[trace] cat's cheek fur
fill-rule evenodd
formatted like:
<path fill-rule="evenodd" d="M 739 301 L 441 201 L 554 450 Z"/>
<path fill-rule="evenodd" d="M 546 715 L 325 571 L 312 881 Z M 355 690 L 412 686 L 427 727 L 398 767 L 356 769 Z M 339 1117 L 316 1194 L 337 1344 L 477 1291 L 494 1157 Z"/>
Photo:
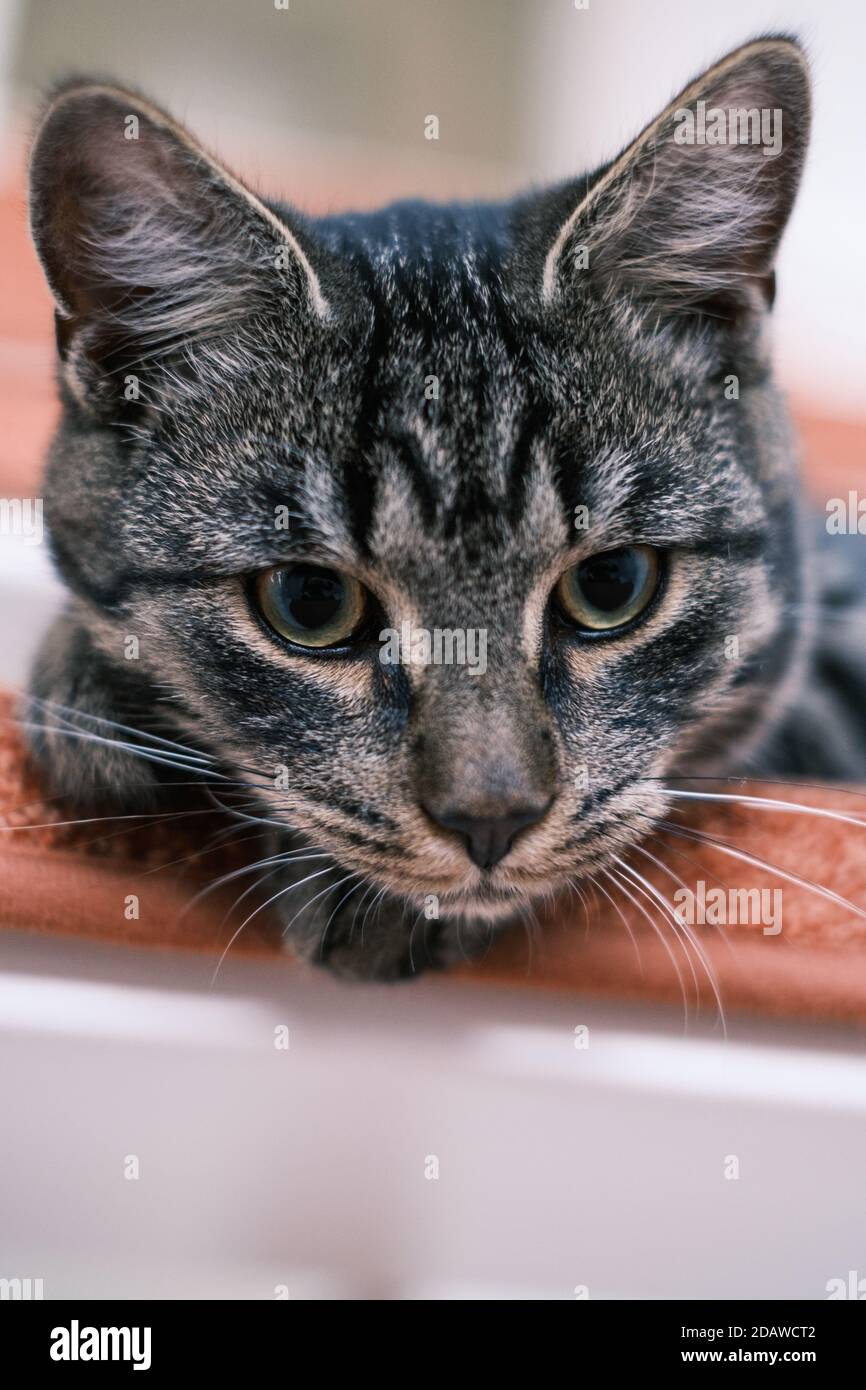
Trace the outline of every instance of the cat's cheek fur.
<path fill-rule="evenodd" d="M 34 757 L 43 769 L 46 781 L 53 793 L 85 809 L 152 809 L 157 800 L 157 780 L 152 764 L 124 750 L 117 726 L 129 709 L 140 710 L 145 684 L 140 671 L 120 666 L 105 653 L 103 644 L 114 646 L 114 628 L 108 622 L 85 618 L 84 606 L 73 600 L 47 633 L 31 673 L 29 690 L 20 707 Z"/>

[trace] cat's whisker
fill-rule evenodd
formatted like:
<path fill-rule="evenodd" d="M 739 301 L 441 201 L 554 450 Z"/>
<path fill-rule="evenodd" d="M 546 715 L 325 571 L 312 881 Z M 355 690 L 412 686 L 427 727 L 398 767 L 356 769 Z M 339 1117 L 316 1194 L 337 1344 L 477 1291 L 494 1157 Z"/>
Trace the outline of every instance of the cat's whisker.
<path fill-rule="evenodd" d="M 375 911 L 375 921 L 378 926 L 381 923 L 382 913 L 384 911 L 388 896 L 386 892 L 378 901 Z"/>
<path fill-rule="evenodd" d="M 281 897 L 301 887 L 326 873 L 334 871 L 332 867 L 326 867 L 325 869 L 319 870 L 296 883 L 291 884 L 282 889 L 248 915 L 235 931 L 220 956 L 210 982 L 212 989 L 222 965 L 232 946 L 244 929 L 255 916 Z"/>
<path fill-rule="evenodd" d="M 263 826 L 274 827 L 285 833 L 291 829 L 287 822 L 281 821 L 258 815 L 252 815 L 225 805 L 214 793 L 212 787 L 208 786 L 204 789 L 208 796 L 226 815 L 246 821 L 251 821 Z"/>
<path fill-rule="evenodd" d="M 666 851 L 675 855 L 680 859 L 696 867 L 701 874 L 705 874 L 718 886 L 723 888 L 726 892 L 730 889 L 730 885 L 700 863 L 694 856 L 687 853 L 681 848 L 671 844 L 665 844 Z M 656 823 L 653 828 L 657 831 L 661 823 Z"/>
<path fill-rule="evenodd" d="M 861 828 L 866 828 L 866 820 L 827 808 L 813 807 L 780 799 L 762 797 L 758 796 L 679 790 L 667 787 L 661 787 L 664 793 L 677 799 L 753 806 L 757 809 L 810 815 L 821 818 L 829 819 Z"/>
<path fill-rule="evenodd" d="M 523 925 L 527 943 L 527 960 L 526 973 L 527 977 L 531 976 L 534 956 L 534 943 L 532 929 L 534 923 L 530 923 L 527 919 L 527 904 L 520 904 L 517 909 L 518 915 Z"/>
<path fill-rule="evenodd" d="M 210 839 L 215 845 L 234 836 L 240 836 L 248 827 L 248 823 L 242 821 L 238 821 L 223 827 L 211 835 Z M 271 833 L 267 827 L 259 832 L 259 837 L 263 838 Z"/>
<path fill-rule="evenodd" d="M 414 942 L 414 935 L 424 910 L 423 906 L 418 910 L 409 933 L 408 944 L 408 952 L 410 965 L 410 969 L 413 975 L 417 973 L 415 965 L 413 944 Z"/>
<path fill-rule="evenodd" d="M 825 899 L 865 920 L 866 912 L 855 904 L 832 890 L 733 846 L 719 838 L 693 828 L 675 824 L 663 819 L 659 824 L 668 834 L 675 834 L 712 847 L 728 855 L 765 871 L 776 875 Z"/>
<path fill-rule="evenodd" d="M 566 880 L 569 891 L 573 896 L 577 896 L 583 910 L 585 927 L 584 930 L 585 938 L 589 933 L 590 925 L 587 900 L 582 888 L 576 880 L 570 878 Z"/>
<path fill-rule="evenodd" d="M 283 867 L 283 864 L 278 864 L 256 878 L 233 902 L 224 915 L 220 924 L 220 928 L 224 927 L 241 902 L 255 892 L 263 885 L 279 873 Z M 297 859 L 292 862 L 296 864 L 307 861 L 302 859 Z"/>
<path fill-rule="evenodd" d="M 172 818 L 186 813 L 178 812 L 172 813 L 155 812 L 151 813 L 127 813 L 78 818 L 62 821 L 52 821 L 32 823 L 22 825 L 0 826 L 0 833 L 15 833 L 21 831 L 31 831 L 68 828 L 103 823 L 107 821 L 113 823 L 117 821 L 145 821 Z"/>
<path fill-rule="evenodd" d="M 339 910 L 346 901 L 369 880 L 364 875 L 358 884 L 354 885 L 339 901 L 333 909 L 327 920 L 321 936 L 319 950 L 320 960 L 324 960 L 325 945 L 328 931 L 334 918 Z"/>
<path fill-rule="evenodd" d="M 353 940 L 358 914 L 366 901 L 370 893 L 374 890 L 376 886 L 375 882 L 372 878 L 368 878 L 368 885 L 362 897 L 355 907 L 350 927 L 348 940 L 350 944 Z"/>
<path fill-rule="evenodd" d="M 226 806 L 214 792 L 213 787 L 205 787 L 206 794 L 225 815 L 234 817 L 239 820 L 251 820 L 259 826 L 270 826 L 286 832 L 293 828 L 284 820 L 273 820 L 267 816 L 252 816 L 242 810 L 237 810 L 232 806 Z"/>
<path fill-rule="evenodd" d="M 599 885 L 595 874 L 590 873 L 586 881 L 588 890 L 592 896 L 590 914 L 598 914 L 600 910 L 598 897 L 599 889 Z M 586 923 L 585 934 L 585 938 L 588 939 L 590 930 L 591 920 L 591 915 L 588 915 Z"/>
<path fill-rule="evenodd" d="M 628 882 L 632 882 L 630 875 L 626 883 L 615 870 L 608 868 L 606 872 L 609 881 L 613 881 L 644 917 L 652 930 L 659 940 L 669 959 L 679 984 L 683 1001 L 684 1017 L 684 1027 L 688 1029 L 689 1013 L 688 998 L 683 977 L 678 963 L 664 933 L 650 916 L 643 904 L 633 895 L 628 886 Z"/>
<path fill-rule="evenodd" d="M 584 916 L 584 938 L 588 939 L 590 928 L 590 919 L 587 899 L 582 887 L 576 880 L 569 878 L 566 882 L 570 892 L 578 897 L 582 907 Z"/>
<path fill-rule="evenodd" d="M 594 875 L 589 879 L 589 884 L 593 899 L 593 912 L 599 913 L 598 890 L 599 886 Z"/>
<path fill-rule="evenodd" d="M 88 731 L 71 729 L 42 725 L 29 721 L 6 720 L 5 723 L 13 723 L 27 732 L 46 733 L 52 736 L 109 747 L 154 764 L 169 767 L 175 770 L 196 773 L 201 777 L 211 777 L 221 781 L 229 780 L 225 775 L 198 762 L 184 761 L 179 754 L 162 755 L 156 750 L 144 749 L 135 744 L 115 739 L 111 739 Z"/>
<path fill-rule="evenodd" d="M 705 961 L 701 959 L 701 952 L 694 942 L 681 927 L 673 907 L 662 893 L 632 865 L 614 854 L 613 859 L 623 871 L 628 871 L 630 880 L 637 890 L 661 912 L 662 919 L 673 927 L 674 936 L 681 948 L 692 978 L 697 1009 L 700 1007 L 700 987 L 696 969 L 689 946 L 691 945 L 706 971 L 708 967 Z"/>
<path fill-rule="evenodd" d="M 667 864 L 657 856 L 652 854 L 644 845 L 636 845 L 632 847 L 634 851 L 640 853 L 651 861 L 687 893 L 691 891 L 683 879 Z M 710 924 L 726 947 L 731 958 L 736 962 L 736 955 L 727 936 L 719 924 Z"/>
<path fill-rule="evenodd" d="M 282 933 L 283 937 L 287 936 L 295 921 L 305 913 L 315 903 L 330 892 L 335 890 L 353 878 L 361 876 L 360 871 L 354 871 L 336 882 L 338 883 L 328 885 L 310 899 L 304 903 L 298 911 L 290 920 L 283 929 Z M 320 873 L 329 872 L 327 869 L 320 871 Z M 334 871 L 335 866 L 332 866 L 330 871 Z M 313 875 L 310 877 L 315 877 L 319 875 Z M 304 882 L 311 881 L 309 879 Z"/>
<path fill-rule="evenodd" d="M 644 968 L 637 939 L 622 910 L 620 905 L 601 883 L 598 878 L 593 878 L 594 884 L 616 911 L 631 942 L 642 978 L 644 977 Z M 607 871 L 601 870 L 601 876 L 607 877 Z"/>
<path fill-rule="evenodd" d="M 364 934 L 366 926 L 370 913 L 380 907 L 387 893 L 387 887 L 383 886 L 373 898 L 367 908 L 361 922 L 360 940 L 362 948 L 364 947 Z"/>
<path fill-rule="evenodd" d="M 689 942 L 697 958 L 702 966 L 713 995 L 723 1035 L 726 1036 L 726 1023 L 719 985 L 714 969 L 696 934 L 689 925 L 680 918 L 671 902 L 652 882 L 638 871 L 634 865 L 627 865 L 634 877 L 655 898 L 667 916 L 675 932 Z M 695 984 L 697 1005 L 699 1010 L 700 998 L 697 978 L 691 958 L 687 953 Z M 626 862 L 615 856 L 622 868 Z"/>
<path fill-rule="evenodd" d="M 672 781 L 722 782 L 746 787 L 753 783 L 784 787 L 790 789 L 819 790 L 866 800 L 866 792 L 862 788 L 850 787 L 840 783 L 825 783 L 807 782 L 797 779 L 769 778 L 757 772 L 754 776 L 736 775 L 717 775 L 700 773 L 688 774 L 669 772 L 665 775 Z M 659 776 L 648 776 L 635 780 L 643 782 L 660 782 Z M 662 786 L 661 790 L 671 790 Z"/>
<path fill-rule="evenodd" d="M 177 867 L 203 858 L 210 854 L 223 852 L 224 844 L 221 838 L 219 843 L 213 844 L 208 843 L 204 847 L 176 859 L 166 861 L 145 871 L 143 877 L 171 868 Z M 256 834 L 250 834 L 236 841 L 235 844 L 244 844 L 251 843 L 256 840 L 266 838 L 268 832 L 260 832 Z M 233 826 L 229 830 L 236 835 L 246 827 L 240 826 Z M 224 836 L 225 832 L 220 832 L 220 836 Z"/>
<path fill-rule="evenodd" d="M 541 925 L 538 919 L 533 902 L 530 898 L 526 898 L 524 908 L 531 925 L 532 931 L 529 937 L 529 957 L 527 965 L 527 975 L 531 974 L 535 943 L 543 935 Z"/>
<path fill-rule="evenodd" d="M 161 824 L 165 824 L 179 820 L 220 814 L 215 808 L 202 808 L 164 813 L 150 813 L 157 818 L 145 826 L 137 826 L 107 833 L 84 842 L 85 847 L 95 843 L 104 842 L 127 835 L 132 831 L 140 830 L 152 830 Z"/>
<path fill-rule="evenodd" d="M 186 904 L 181 915 L 181 921 L 194 906 L 219 888 L 236 879 L 273 864 L 288 865 L 299 862 L 304 862 L 312 858 L 328 858 L 329 856 L 323 852 L 308 853 L 305 849 L 277 854 L 257 861 L 249 865 L 245 865 L 219 877 L 204 887 Z"/>
<path fill-rule="evenodd" d="M 58 828 L 63 829 L 107 822 L 112 825 L 117 821 L 134 820 L 136 824 L 94 836 L 81 842 L 79 847 L 85 849 L 95 844 L 101 844 L 141 831 L 151 831 L 161 824 L 166 824 L 201 816 L 218 814 L 215 809 L 182 810 L 181 811 L 126 814 L 108 814 L 103 816 L 81 818 L 65 821 L 54 821 L 0 827 L 0 832 L 35 831 Z"/>
<path fill-rule="evenodd" d="M 11 806 L 0 807 L 0 815 L 9 817 L 21 813 L 34 806 L 45 807 L 72 800 L 69 792 L 62 792 L 52 796 L 37 795 L 26 802 Z M 187 779 L 179 782 L 159 782 L 154 784 L 154 789 L 158 791 L 173 789 L 189 788 L 196 784 Z M 112 783 L 96 784 L 92 789 L 93 792 L 110 792 L 114 789 Z M 19 828 L 45 828 L 41 826 L 25 826 Z M 245 787 L 246 783 L 238 781 L 237 786 Z M 167 813 L 153 812 L 144 814 L 158 815 Z M 11 829 L 16 827 L 9 826 L 4 828 Z M 235 831 L 238 826 L 230 828 Z M 111 818 L 107 814 L 106 819 Z"/>
<path fill-rule="evenodd" d="M 173 750 L 200 761 L 212 763 L 213 759 L 199 750 L 192 748 L 177 741 L 156 735 L 136 727 L 119 722 L 83 709 L 68 706 L 30 694 L 27 698 L 28 703 L 40 706 L 43 710 L 60 715 L 68 726 L 75 728 L 77 720 L 88 719 L 94 723 L 145 739 L 168 750 Z"/>
<path fill-rule="evenodd" d="M 81 708 L 71 707 L 30 694 L 27 701 L 58 717 L 70 731 L 83 732 L 77 725 L 81 720 L 88 720 L 97 725 L 123 732 L 157 745 L 157 749 L 143 751 L 162 751 L 197 765 L 203 764 L 211 768 L 216 767 L 216 760 L 204 751 L 154 733 L 142 728 L 119 722 Z M 235 769 L 262 780 L 258 784 L 238 779 L 235 785 L 248 787 L 252 791 L 272 784 L 271 774 L 244 764 L 233 764 Z M 128 741 L 109 739 L 108 743 L 115 743 L 126 750 L 131 746 Z M 47 733 L 64 731 L 53 724 L 46 724 L 43 729 Z M 227 775 L 223 780 L 228 783 Z M 21 721 L 15 721 L 22 727 Z"/>

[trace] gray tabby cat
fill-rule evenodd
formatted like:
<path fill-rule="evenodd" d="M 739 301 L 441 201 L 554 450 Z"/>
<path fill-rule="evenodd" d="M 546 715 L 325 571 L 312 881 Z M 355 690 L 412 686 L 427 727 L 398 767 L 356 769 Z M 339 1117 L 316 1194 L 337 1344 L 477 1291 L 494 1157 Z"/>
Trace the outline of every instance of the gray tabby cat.
<path fill-rule="evenodd" d="M 29 713 L 34 751 L 58 792 L 110 811 L 171 807 L 178 781 L 205 783 L 216 803 L 269 828 L 268 906 L 295 949 L 346 974 L 396 978 L 484 941 L 524 903 L 606 870 L 664 816 L 674 775 L 743 769 L 854 775 L 866 767 L 866 738 L 830 706 L 864 687 L 862 671 L 835 681 L 814 622 L 821 569 L 806 562 L 791 428 L 771 374 L 767 336 L 775 254 L 799 184 L 809 129 L 809 81 L 801 47 L 783 36 L 750 42 L 699 77 L 613 163 L 564 185 L 498 206 L 395 205 L 378 212 L 310 220 L 250 193 L 165 114 L 135 94 L 95 81 L 75 81 L 54 93 L 35 136 L 31 184 L 32 234 L 55 300 L 62 419 L 49 459 L 44 502 L 56 563 L 71 595 L 34 668 Z M 706 111 L 767 113 L 782 126 L 778 151 L 757 136 L 713 144 L 687 125 Z M 439 661 L 423 644 L 445 629 Z M 397 631 L 402 660 L 382 660 Z M 467 639 L 484 662 L 460 661 Z"/>

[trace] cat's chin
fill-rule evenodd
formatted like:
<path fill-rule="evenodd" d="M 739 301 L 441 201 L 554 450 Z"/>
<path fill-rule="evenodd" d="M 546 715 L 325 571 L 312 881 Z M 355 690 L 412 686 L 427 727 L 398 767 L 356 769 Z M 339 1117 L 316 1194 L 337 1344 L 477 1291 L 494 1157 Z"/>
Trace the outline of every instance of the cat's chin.
<path fill-rule="evenodd" d="M 503 923 L 513 920 L 521 908 L 529 903 L 534 895 L 525 891 L 512 888 L 500 888 L 483 880 L 478 886 L 465 892 L 448 895 L 441 900 L 442 915 L 447 919 L 455 919 L 463 923 L 478 920 Z"/>
<path fill-rule="evenodd" d="M 457 917 L 427 920 L 414 905 L 395 901 L 386 904 L 383 914 L 365 925 L 363 934 L 358 925 L 335 919 L 326 932 L 309 927 L 299 932 L 294 929 L 283 937 L 284 947 L 290 954 L 345 980 L 395 982 L 414 979 L 427 970 L 440 970 L 470 959 L 488 948 L 495 935 L 509 923 L 509 917 L 499 921 Z"/>
<path fill-rule="evenodd" d="M 366 900 L 335 903 L 328 895 L 299 909 L 297 898 L 291 911 L 280 912 L 283 946 L 292 955 L 346 980 L 391 982 L 413 979 L 425 971 L 461 964 L 485 952 L 499 934 L 519 924 L 521 908 L 528 906 L 535 894 L 496 886 L 484 880 L 461 893 L 407 897 L 383 891 L 381 898 L 372 892 Z"/>

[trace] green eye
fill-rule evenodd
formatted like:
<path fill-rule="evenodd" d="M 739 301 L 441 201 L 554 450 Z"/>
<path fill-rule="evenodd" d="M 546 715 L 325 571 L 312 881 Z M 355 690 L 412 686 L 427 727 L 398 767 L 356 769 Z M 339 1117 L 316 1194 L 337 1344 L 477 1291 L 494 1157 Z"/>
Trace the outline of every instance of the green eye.
<path fill-rule="evenodd" d="M 258 576 L 255 583 L 255 592 L 259 608 L 270 626 L 283 637 L 300 646 L 318 649 L 343 645 L 359 630 L 368 605 L 368 592 L 356 579 L 342 572 L 308 563 L 274 566 Z"/>
<path fill-rule="evenodd" d="M 661 571 L 659 552 L 649 546 L 636 545 L 594 554 L 567 571 L 558 582 L 554 592 L 560 608 L 566 618 L 583 630 L 596 633 L 611 632 L 630 623 L 646 609 L 657 590 Z"/>

